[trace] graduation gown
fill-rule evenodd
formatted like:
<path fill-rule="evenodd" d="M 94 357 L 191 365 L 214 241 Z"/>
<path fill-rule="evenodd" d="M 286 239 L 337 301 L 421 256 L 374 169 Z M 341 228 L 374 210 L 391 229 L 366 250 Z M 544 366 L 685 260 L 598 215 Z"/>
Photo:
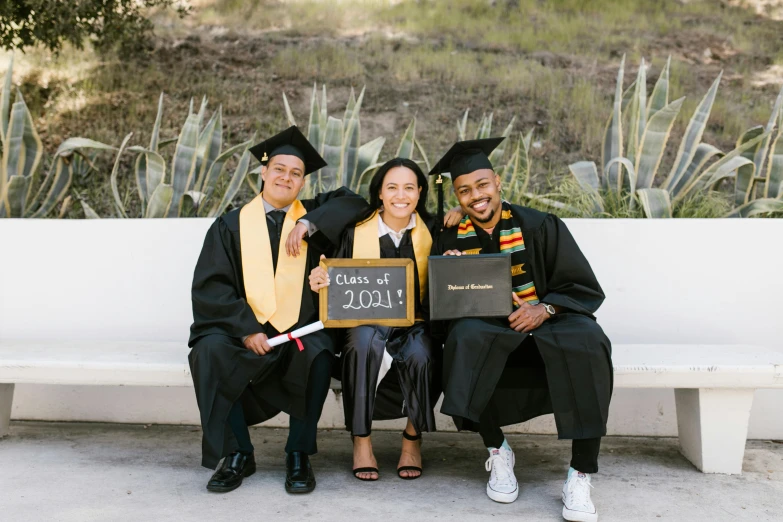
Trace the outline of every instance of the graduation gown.
<path fill-rule="evenodd" d="M 341 369 L 340 374 L 344 396 L 343 404 L 347 430 L 358 436 L 371 435 L 371 420 L 387 420 L 407 417 L 411 419 L 418 433 L 425 431 L 431 432 L 436 430 L 434 408 L 441 393 L 440 381 L 442 349 L 431 340 L 428 323 L 429 313 L 421 302 L 418 266 L 414 265 L 415 299 L 416 317 L 421 318 L 412 327 L 396 328 L 373 325 L 365 325 L 348 329 L 344 331 L 345 347 L 340 357 Z M 398 248 L 388 234 L 379 238 L 381 259 L 406 258 L 416 262 L 411 230 L 406 230 Z M 345 231 L 335 258 L 353 258 L 355 228 L 351 227 Z M 393 360 L 391 367 L 378 385 L 378 378 L 386 351 Z M 435 227 L 429 224 L 430 236 L 435 236 Z"/>
<path fill-rule="evenodd" d="M 248 425 L 260 423 L 283 411 L 297 418 L 305 418 L 305 395 L 310 365 L 317 355 L 324 351 L 334 353 L 334 343 L 330 332 L 325 329 L 302 338 L 304 350 L 300 352 L 295 342 L 284 343 L 262 357 L 245 348 L 242 342 L 244 336 L 261 332 L 271 337 L 281 334 L 270 323 L 260 324 L 246 299 L 240 245 L 240 208 L 216 219 L 208 231 L 194 273 L 192 289 L 193 322 L 189 342 L 191 349 L 189 360 L 203 429 L 202 450 L 202 465 L 213 470 L 221 459 L 235 449 L 236 441 L 226 422 L 231 407 L 237 400 L 241 401 Z M 308 239 L 307 260 L 298 321 L 287 332 L 318 320 L 318 295 L 310 290 L 308 280 L 311 269 L 318 265 L 320 254 L 330 255 L 346 225 L 355 223 L 367 210 L 366 200 L 344 188 L 301 201 L 307 212 L 305 218 L 318 227 L 318 232 Z M 284 250 L 286 238 L 280 238 L 280 248 Z"/>
<path fill-rule="evenodd" d="M 443 381 L 444 397 L 441 412 L 452 416 L 458 429 L 478 430 L 479 416 L 491 402 L 501 426 L 522 422 L 543 414 L 554 413 L 559 439 L 580 439 L 600 437 L 606 434 L 606 425 L 613 384 L 611 345 L 593 315 L 604 299 L 604 295 L 587 261 L 564 223 L 556 216 L 511 204 L 513 223 L 521 228 L 529 258 L 529 266 L 538 296 L 542 302 L 562 307 L 563 312 L 546 321 L 529 335 L 511 329 L 507 319 L 465 318 L 438 324 L 438 331 L 445 336 Z M 433 256 L 458 247 L 457 228 L 443 230 L 433 245 Z M 483 253 L 499 253 L 499 241 L 476 227 Z M 518 348 L 529 349 L 534 342 L 540 356 L 516 353 L 508 359 Z"/>

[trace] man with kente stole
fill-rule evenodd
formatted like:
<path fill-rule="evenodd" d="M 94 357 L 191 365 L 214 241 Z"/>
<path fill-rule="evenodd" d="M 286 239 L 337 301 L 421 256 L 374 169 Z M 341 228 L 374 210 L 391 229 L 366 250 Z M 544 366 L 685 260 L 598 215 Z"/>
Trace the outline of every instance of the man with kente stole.
<path fill-rule="evenodd" d="M 558 217 L 501 200 L 501 181 L 487 157 L 504 138 L 457 142 L 434 167 L 430 174 L 450 173 L 455 194 L 465 215 L 458 228 L 443 230 L 433 245 L 432 255 L 475 255 L 505 253 L 511 256 L 514 311 L 506 318 L 465 318 L 449 321 L 445 333 L 442 413 L 451 415 L 459 429 L 478 431 L 490 453 L 485 468 L 491 473 L 487 488 L 488 497 L 499 502 L 513 502 L 519 493 L 513 469 L 516 459 L 500 427 L 554 412 L 559 439 L 572 439 L 572 461 L 562 492 L 564 519 L 574 521 L 596 521 L 598 516 L 590 497 L 591 474 L 596 473 L 601 438 L 605 433 L 613 382 L 611 345 L 593 316 L 605 297 L 590 266 L 564 223 Z"/>
<path fill-rule="evenodd" d="M 308 456 L 316 453 L 316 429 L 329 388 L 334 347 L 330 332 L 323 330 L 272 348 L 266 340 L 318 321 L 318 299 L 306 283 L 310 270 L 318 264 L 320 254 L 329 254 L 346 226 L 354 223 L 368 210 L 366 200 L 343 188 L 305 200 L 296 200 L 308 175 L 327 164 L 295 126 L 249 149 L 262 163 L 263 192 L 246 205 L 217 219 L 208 231 L 195 270 L 192 289 L 194 322 L 191 327 L 189 360 L 203 429 L 202 465 L 213 470 L 224 459 L 206 486 L 209 491 L 224 492 L 239 488 L 243 478 L 254 474 L 256 467 L 248 426 L 267 420 L 283 410 L 291 416 L 286 449 L 286 490 L 291 493 L 305 493 L 315 489 L 315 479 Z"/>

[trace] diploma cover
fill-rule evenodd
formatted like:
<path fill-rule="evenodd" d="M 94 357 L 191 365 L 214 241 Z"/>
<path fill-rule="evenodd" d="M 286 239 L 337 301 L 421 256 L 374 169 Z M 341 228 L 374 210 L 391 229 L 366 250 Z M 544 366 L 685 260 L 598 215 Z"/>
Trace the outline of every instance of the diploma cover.
<path fill-rule="evenodd" d="M 507 254 L 484 254 L 480 255 L 446 256 L 429 256 L 429 265 L 430 319 L 441 320 L 469 317 L 508 317 L 513 309 L 511 271 L 511 256 Z"/>

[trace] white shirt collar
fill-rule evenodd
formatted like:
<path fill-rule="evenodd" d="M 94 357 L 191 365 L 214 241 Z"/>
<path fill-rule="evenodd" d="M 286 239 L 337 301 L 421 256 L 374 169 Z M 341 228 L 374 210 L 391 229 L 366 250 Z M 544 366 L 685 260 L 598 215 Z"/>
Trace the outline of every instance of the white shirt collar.
<path fill-rule="evenodd" d="M 394 242 L 395 247 L 399 247 L 403 236 L 407 230 L 413 229 L 416 225 L 416 214 L 415 212 L 411 214 L 408 225 L 399 232 L 393 230 L 385 223 L 380 215 L 378 221 L 378 237 L 380 238 L 388 234 Z"/>

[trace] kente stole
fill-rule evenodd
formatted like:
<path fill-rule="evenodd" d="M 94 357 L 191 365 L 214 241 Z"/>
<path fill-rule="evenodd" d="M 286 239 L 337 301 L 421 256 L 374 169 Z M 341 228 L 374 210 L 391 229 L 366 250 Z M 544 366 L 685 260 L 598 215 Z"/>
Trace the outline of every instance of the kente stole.
<path fill-rule="evenodd" d="M 352 259 L 380 259 L 380 244 L 378 235 L 380 214 L 376 211 L 370 218 L 355 226 Z M 416 224 L 411 231 L 411 236 L 419 282 L 420 301 L 423 302 L 428 288 L 428 257 L 430 253 L 432 242 L 432 238 L 426 225 L 417 214 Z"/>
<path fill-rule="evenodd" d="M 242 267 L 246 299 L 260 324 L 270 323 L 278 332 L 285 332 L 298 322 L 307 263 L 307 243 L 302 241 L 299 257 L 288 256 L 285 251 L 285 240 L 296 225 L 297 220 L 306 215 L 306 210 L 300 201 L 295 200 L 287 211 L 281 233 L 276 272 L 273 264 L 271 244 L 262 194 L 260 194 L 241 209 L 239 218 Z"/>
<path fill-rule="evenodd" d="M 501 218 L 493 231 L 499 233 L 500 245 L 500 253 L 511 254 L 511 270 L 513 291 L 523 300 L 533 305 L 538 304 L 539 301 L 531 274 L 523 268 L 529 262 L 520 225 L 515 221 L 509 204 L 504 201 L 502 205 Z M 466 215 L 459 224 L 457 239 L 458 248 L 467 254 L 472 255 L 481 254 L 482 246 L 470 218 Z"/>

